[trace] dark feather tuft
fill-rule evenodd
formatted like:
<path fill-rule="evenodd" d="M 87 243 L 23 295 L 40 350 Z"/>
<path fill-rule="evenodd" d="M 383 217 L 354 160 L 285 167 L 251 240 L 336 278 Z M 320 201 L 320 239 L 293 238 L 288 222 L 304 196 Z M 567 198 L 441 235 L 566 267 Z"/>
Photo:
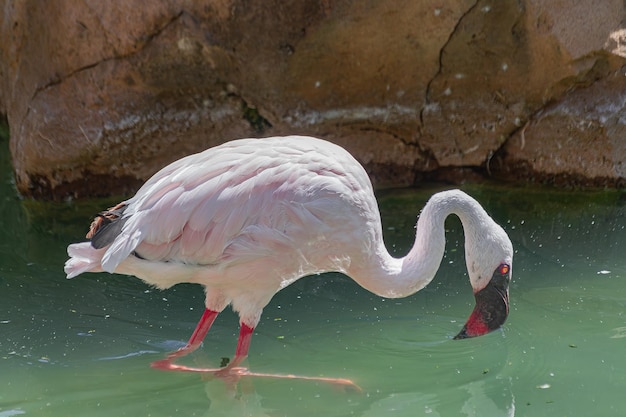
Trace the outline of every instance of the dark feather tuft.
<path fill-rule="evenodd" d="M 91 240 L 91 245 L 96 249 L 104 248 L 112 243 L 121 232 L 123 226 L 127 219 L 123 217 L 124 210 L 126 209 L 126 203 L 121 203 L 98 214 L 91 224 L 90 229 L 86 236 L 87 238 Z"/>

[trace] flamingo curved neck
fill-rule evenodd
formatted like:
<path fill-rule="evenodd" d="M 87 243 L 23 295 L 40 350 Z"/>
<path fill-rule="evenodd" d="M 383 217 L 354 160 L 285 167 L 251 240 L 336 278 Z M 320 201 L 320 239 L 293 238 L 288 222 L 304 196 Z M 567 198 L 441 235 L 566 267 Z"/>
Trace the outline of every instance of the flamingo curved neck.
<path fill-rule="evenodd" d="M 466 258 L 468 253 L 467 248 L 480 230 L 489 226 L 493 221 L 484 210 L 474 199 L 459 191 L 454 190 L 437 194 L 429 200 L 418 219 L 416 230 L 416 237 L 413 247 L 404 258 L 395 258 L 390 255 L 381 239 L 374 255 L 362 265 L 350 270 L 349 274 L 355 281 L 368 290 L 380 296 L 390 298 L 399 298 L 408 296 L 420 290 L 432 281 L 439 267 L 445 251 L 445 219 L 453 213 L 459 217 L 463 226 L 465 236 Z"/>

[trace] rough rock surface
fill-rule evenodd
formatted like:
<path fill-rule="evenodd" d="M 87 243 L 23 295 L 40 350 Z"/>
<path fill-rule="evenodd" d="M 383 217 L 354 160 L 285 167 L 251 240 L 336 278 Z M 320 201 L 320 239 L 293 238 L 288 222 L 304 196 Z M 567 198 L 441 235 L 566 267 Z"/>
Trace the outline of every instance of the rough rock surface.
<path fill-rule="evenodd" d="M 527 177 L 540 181 L 565 185 L 576 183 L 602 187 L 618 186 L 623 187 L 626 183 L 626 75 L 624 67 L 587 87 L 571 92 L 563 100 L 544 107 L 541 111 L 534 115 L 528 123 L 508 140 L 494 165 L 498 171 L 510 178 Z"/>
<path fill-rule="evenodd" d="M 6 114 L 11 130 L 11 147 L 18 188 L 25 195 L 59 198 L 131 192 L 157 169 L 176 158 L 239 137 L 310 133 L 342 144 L 364 163 L 378 185 L 409 185 L 425 177 L 462 179 L 468 172 L 573 185 L 623 186 L 626 176 L 625 106 L 626 100 L 626 30 L 621 27 L 626 15 L 626 6 L 619 0 L 542 1 L 530 0 L 515 2 L 454 0 L 445 1 L 321 0 L 291 1 L 269 0 L 255 5 L 240 0 L 128 2 L 0 0 L 0 113 Z"/>

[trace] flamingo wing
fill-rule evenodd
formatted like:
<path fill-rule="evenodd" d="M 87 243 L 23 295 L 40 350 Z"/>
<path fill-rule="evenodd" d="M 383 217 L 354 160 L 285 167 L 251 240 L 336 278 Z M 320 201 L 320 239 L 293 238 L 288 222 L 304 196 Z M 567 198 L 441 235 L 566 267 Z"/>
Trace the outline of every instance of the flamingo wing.
<path fill-rule="evenodd" d="M 345 189 L 372 189 L 368 176 L 350 155 L 338 146 L 311 138 L 304 137 L 297 141 L 280 138 L 270 140 L 248 139 L 237 140 L 179 160 L 164 168 L 147 181 L 134 197 L 127 201 L 120 233 L 110 245 L 102 259 L 102 269 L 112 272 L 132 252 L 145 259 L 207 265 L 218 264 L 228 259 L 241 262 L 252 256 L 262 256 L 282 245 L 290 245 L 289 229 L 295 227 L 322 230 L 324 214 L 332 209 L 326 204 L 340 204 L 336 199 L 323 196 L 345 194 Z M 357 166 L 356 174 L 341 168 Z"/>

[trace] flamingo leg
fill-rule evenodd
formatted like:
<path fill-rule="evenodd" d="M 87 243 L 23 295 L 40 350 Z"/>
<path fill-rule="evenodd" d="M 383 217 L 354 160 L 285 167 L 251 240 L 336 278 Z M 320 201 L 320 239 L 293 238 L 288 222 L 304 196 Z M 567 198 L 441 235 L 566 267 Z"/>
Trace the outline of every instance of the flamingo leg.
<path fill-rule="evenodd" d="M 226 371 L 230 371 L 236 368 L 241 370 L 242 369 L 237 367 L 247 358 L 252 335 L 254 330 L 255 329 L 243 323 L 241 323 L 240 328 L 240 332 L 239 336 L 236 351 L 233 360 L 222 370 Z"/>
<path fill-rule="evenodd" d="M 204 312 L 196 327 L 189 340 L 186 346 L 193 346 L 194 350 L 198 347 L 205 337 L 219 313 L 219 312 L 211 310 L 207 308 Z"/>
<path fill-rule="evenodd" d="M 323 382 L 343 388 L 360 392 L 361 388 L 349 379 L 322 377 L 314 377 L 251 372 L 247 368 L 239 366 L 247 357 L 254 328 L 241 323 L 239 336 L 234 358 L 227 366 L 220 368 L 197 368 L 174 364 L 174 360 L 190 353 L 197 349 L 209 330 L 219 312 L 206 309 L 191 337 L 186 345 L 178 350 L 169 354 L 166 359 L 153 362 L 152 367 L 156 369 L 187 372 L 196 372 L 213 375 L 234 386 L 241 377 L 259 377 L 273 379 L 287 379 Z"/>
<path fill-rule="evenodd" d="M 194 351 L 199 347 L 215 320 L 219 312 L 208 309 L 205 310 L 190 338 L 186 345 L 174 352 L 169 353 L 166 359 L 156 361 L 151 364 L 153 368 L 165 370 L 174 370 L 173 361 L 180 357 L 185 356 Z"/>
<path fill-rule="evenodd" d="M 154 368 L 164 370 L 186 371 L 207 372 L 213 373 L 219 376 L 225 376 L 232 373 L 240 373 L 248 370 L 239 366 L 247 357 L 251 339 L 254 330 L 255 329 L 243 323 L 241 325 L 235 356 L 231 362 L 226 366 L 222 368 L 191 368 L 186 366 L 174 364 L 174 360 L 187 355 L 194 351 L 199 347 L 215 320 L 219 312 L 206 308 L 189 340 L 186 345 L 176 351 L 169 353 L 165 359 L 155 361 L 150 365 Z"/>

